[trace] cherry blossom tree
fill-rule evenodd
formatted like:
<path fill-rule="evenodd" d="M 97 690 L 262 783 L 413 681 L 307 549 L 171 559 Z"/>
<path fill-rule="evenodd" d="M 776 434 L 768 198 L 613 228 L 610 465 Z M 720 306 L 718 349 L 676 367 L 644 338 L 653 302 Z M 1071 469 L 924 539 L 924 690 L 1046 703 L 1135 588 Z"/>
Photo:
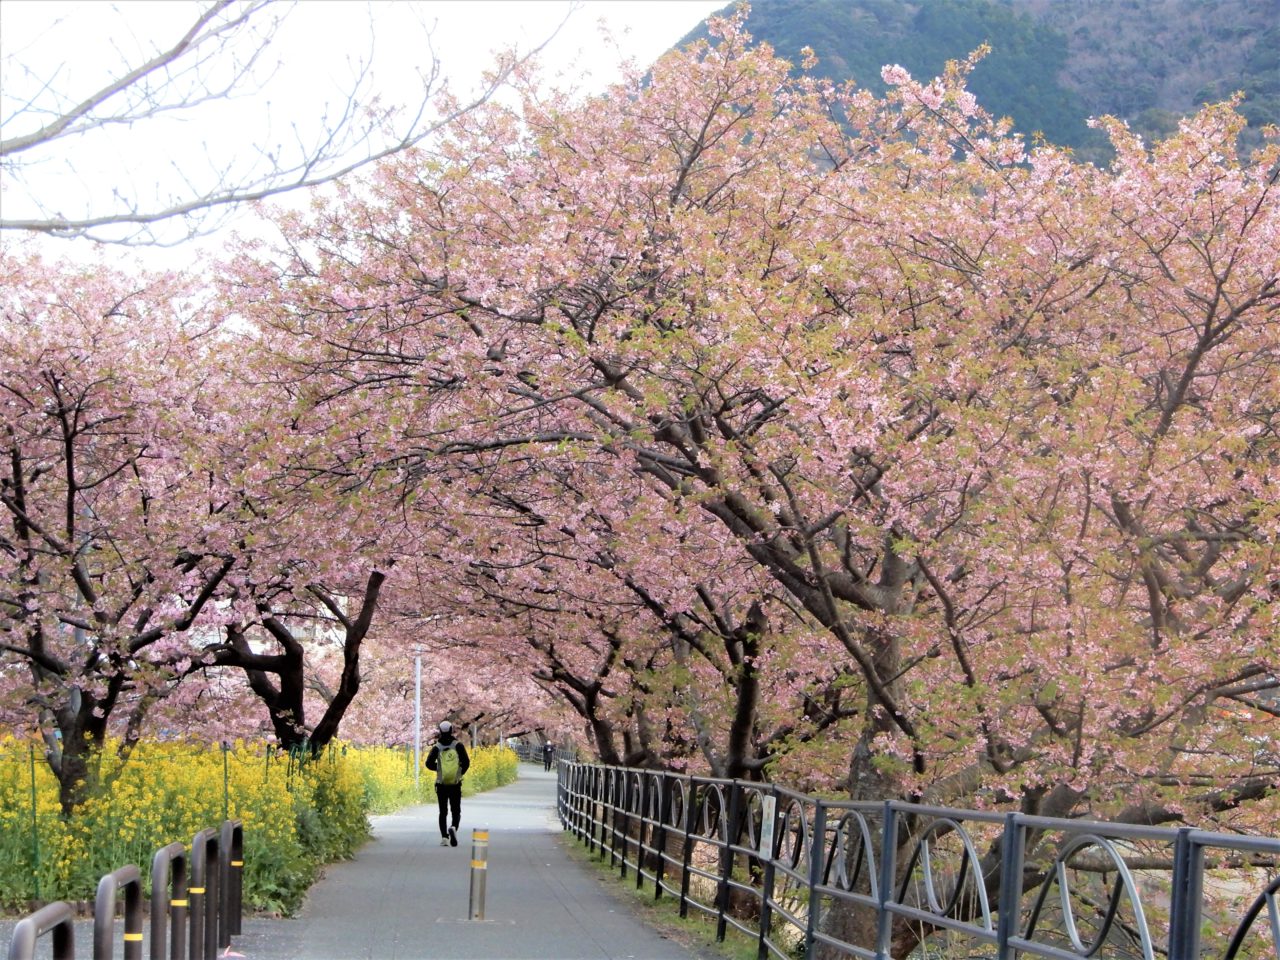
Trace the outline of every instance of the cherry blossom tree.
<path fill-rule="evenodd" d="M 493 620 L 512 626 L 507 656 L 520 660 L 582 716 L 601 759 L 632 766 L 705 767 L 718 775 L 759 779 L 784 740 L 793 751 L 850 715 L 839 706 L 838 673 L 795 668 L 786 629 L 806 635 L 813 625 L 803 623 L 767 579 L 710 523 L 682 527 L 676 549 L 668 539 L 676 528 L 669 501 L 643 477 L 619 471 L 604 458 L 585 469 L 545 451 L 515 476 L 487 471 L 494 504 L 474 533 L 490 546 L 478 552 L 475 540 L 464 541 L 469 560 L 459 565 L 467 597 L 482 597 Z"/>
<path fill-rule="evenodd" d="M 233 510 L 218 472 L 202 457 L 200 434 L 211 426 L 210 393 L 219 388 L 200 363 L 215 347 L 219 331 L 194 306 L 199 301 L 191 287 L 171 275 L 132 280 L 99 268 L 50 267 L 38 260 L 5 256 L 3 320 L 4 469 L 0 476 L 0 498 L 7 522 L 0 543 L 5 673 L 11 684 L 18 669 L 30 675 L 16 690 L 37 715 L 67 810 L 83 799 L 88 751 L 103 744 L 112 717 L 123 717 L 126 749 L 139 737 L 148 710 L 193 663 L 186 635 L 209 629 L 217 595 L 237 560 L 225 519 Z"/>
<path fill-rule="evenodd" d="M 370 482 L 352 491 L 352 478 L 359 475 L 368 423 L 354 418 L 341 422 L 315 418 L 295 385 L 269 376 L 274 360 L 267 343 L 242 330 L 219 359 L 228 377 L 251 387 L 228 394 L 221 410 L 227 425 L 216 439 L 221 463 L 238 465 L 236 493 L 245 514 L 245 534 L 239 543 L 237 576 L 225 585 L 221 636 L 206 638 L 201 647 L 202 662 L 218 668 L 238 670 L 267 711 L 273 734 L 282 748 L 306 747 L 316 753 L 338 736 L 341 724 L 363 685 L 365 641 L 375 641 L 401 561 L 418 549 L 415 535 L 397 516 L 395 490 Z"/>
<path fill-rule="evenodd" d="M 216 699 L 237 698 L 236 676 L 260 699 L 283 746 L 309 741 L 316 750 L 333 738 L 360 685 L 360 646 L 369 634 L 383 582 L 402 540 L 377 509 L 335 500 L 321 483 L 304 486 L 281 464 L 306 453 L 309 436 L 287 444 L 266 429 L 284 401 L 242 389 L 253 345 L 224 325 L 207 292 L 176 276 L 126 277 L 107 269 L 4 256 L 4 460 L 0 496 L 7 520 L 0 546 L 7 709 L 43 736 L 67 812 L 87 796 L 89 756 L 115 734 L 124 758 L 147 729 L 156 704 L 166 706 L 156 723 L 216 741 L 241 730 L 234 724 L 183 721 L 182 708 L 201 709 L 200 696 L 172 697 L 182 684 L 218 691 Z M 338 646 L 342 665 L 310 726 L 306 714 L 306 691 L 316 688 L 308 654 L 323 654 L 327 643 Z"/>
<path fill-rule="evenodd" d="M 587 478 L 602 460 L 666 492 L 671 520 L 649 563 L 674 553 L 685 531 L 711 524 L 824 631 L 810 664 L 848 668 L 862 698 L 842 780 L 854 798 L 1007 805 L 1050 816 L 1102 815 L 1141 824 L 1184 820 L 1258 828 L 1273 822 L 1277 767 L 1254 759 L 1249 716 L 1276 713 L 1277 463 L 1279 278 L 1276 144 L 1246 161 L 1233 150 L 1241 122 L 1231 104 L 1208 107 L 1153 149 L 1106 120 L 1119 159 L 1102 171 L 1049 148 L 1028 149 L 964 90 L 967 63 L 926 84 L 886 67 L 887 98 L 790 77 L 789 68 L 723 21 L 719 40 L 664 59 L 648 77 L 576 107 L 528 83 L 518 111 L 495 106 L 464 119 L 438 152 L 403 154 L 313 221 L 283 224 L 297 258 L 271 276 L 287 297 L 279 312 L 325 340 L 328 360 L 350 385 L 386 387 L 404 430 L 376 458 L 414 478 L 449 470 L 456 456 L 519 449 L 528 457 L 576 455 Z M 922 933 L 902 927 L 893 949 L 904 957 Z M 597 664 L 608 656 L 609 623 L 594 640 Z"/>
<path fill-rule="evenodd" d="M 352 277 L 339 263 L 295 262 L 294 303 L 285 311 L 274 300 L 250 294 L 258 269 L 250 267 L 238 281 L 245 309 L 268 329 L 289 378 L 303 383 L 323 422 L 357 424 L 364 464 L 380 460 L 403 480 L 410 525 L 432 532 L 420 548 L 430 567 L 418 601 L 434 620 L 448 619 L 457 648 L 468 647 L 477 672 L 491 671 L 495 663 L 530 672 L 565 698 L 586 725 L 601 757 L 641 765 L 681 763 L 699 750 L 715 770 L 758 777 L 782 738 L 801 743 L 847 715 L 837 690 L 814 695 L 812 674 L 802 685 L 770 677 L 772 690 L 796 688 L 796 700 L 773 700 L 777 712 L 767 732 L 759 726 L 759 607 L 747 617 L 761 583 L 732 589 L 747 598 L 739 614 L 754 625 L 734 624 L 728 581 L 751 571 L 751 563 L 706 525 L 688 534 L 677 565 L 661 551 L 670 504 L 649 490 L 650 510 L 635 475 L 597 456 L 588 467 L 574 456 L 558 466 L 551 448 L 536 456 L 475 438 L 467 423 L 486 419 L 434 365 L 440 361 L 386 342 L 400 305 L 373 302 L 366 277 Z M 726 683 L 739 693 L 734 722 L 697 710 L 679 723 L 672 718 L 692 703 L 716 704 Z M 692 663 L 715 674 L 702 684 L 711 694 L 703 699 L 688 684 L 652 683 L 642 678 L 686 672 Z M 360 326 L 340 342 L 316 334 L 331 316 L 355 317 Z M 434 435 L 438 451 L 405 449 L 411 437 Z M 806 699 L 818 719 L 798 730 L 795 718 L 806 716 Z M 379 438 L 375 423 L 399 425 Z M 425 380 L 418 371 L 419 362 L 434 367 Z M 714 744 L 723 725 L 726 743 Z M 709 576 L 720 583 L 692 585 Z M 707 640 L 723 647 L 719 658 Z"/>

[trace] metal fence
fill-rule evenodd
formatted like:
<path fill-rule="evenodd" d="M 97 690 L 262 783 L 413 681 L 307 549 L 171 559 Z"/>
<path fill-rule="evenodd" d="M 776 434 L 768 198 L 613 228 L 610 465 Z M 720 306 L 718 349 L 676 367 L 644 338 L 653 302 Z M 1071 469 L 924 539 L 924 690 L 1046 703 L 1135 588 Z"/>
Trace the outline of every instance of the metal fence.
<path fill-rule="evenodd" d="M 1032 957 L 1113 960 L 1251 960 L 1280 957 L 1280 839 L 925 806 L 895 801 L 864 803 L 821 799 L 771 785 L 615 767 L 560 762 L 557 809 L 563 826 L 639 888 L 651 887 L 655 897 L 677 897 L 681 917 L 694 910 L 714 919 L 718 940 L 732 928 L 756 940 L 758 958 L 1000 958 Z"/>
<path fill-rule="evenodd" d="M 243 828 L 239 820 L 225 820 L 218 831 L 210 828 L 199 831 L 192 840 L 190 857 L 182 843 L 172 843 L 155 852 L 151 870 L 150 960 L 213 960 L 230 947 L 232 935 L 242 932 Z M 122 943 L 124 960 L 142 960 L 144 942 L 141 871 L 132 863 L 105 874 L 99 882 L 93 913 L 93 960 L 112 960 L 116 943 L 116 912 L 121 893 L 124 897 Z M 75 960 L 75 912 L 70 904 L 58 900 L 21 919 L 13 930 L 7 960 L 34 960 L 40 939 L 49 936 L 52 960 Z"/>

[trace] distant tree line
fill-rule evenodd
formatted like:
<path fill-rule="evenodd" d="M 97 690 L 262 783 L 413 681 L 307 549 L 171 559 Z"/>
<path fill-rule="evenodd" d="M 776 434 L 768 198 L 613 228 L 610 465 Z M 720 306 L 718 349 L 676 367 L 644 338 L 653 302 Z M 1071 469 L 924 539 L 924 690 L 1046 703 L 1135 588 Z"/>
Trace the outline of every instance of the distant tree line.
<path fill-rule="evenodd" d="M 837 82 L 851 80 L 880 96 L 885 92 L 879 71 L 885 64 L 899 64 L 922 80 L 940 74 L 948 60 L 961 59 L 985 43 L 991 47 L 968 86 L 990 113 L 1011 118 L 1018 133 L 1075 149 L 1083 159 L 1109 159 L 1108 138 L 1086 126 L 1088 116 L 1118 115 L 1149 142 L 1171 134 L 1179 118 L 1206 104 L 1244 93 L 1240 111 L 1250 124 L 1241 145 L 1256 147 L 1261 126 L 1280 122 L 1280 28 L 1274 25 L 1277 4 L 1234 0 L 1208 5 L 1182 0 L 1156 8 L 1154 0 L 1100 0 L 1087 4 L 1048 3 L 1043 0 L 794 0 L 753 0 L 747 25 L 753 37 L 798 65 L 802 48 L 811 46 L 819 61 L 814 73 Z M 705 35 L 704 26 L 681 42 Z"/>

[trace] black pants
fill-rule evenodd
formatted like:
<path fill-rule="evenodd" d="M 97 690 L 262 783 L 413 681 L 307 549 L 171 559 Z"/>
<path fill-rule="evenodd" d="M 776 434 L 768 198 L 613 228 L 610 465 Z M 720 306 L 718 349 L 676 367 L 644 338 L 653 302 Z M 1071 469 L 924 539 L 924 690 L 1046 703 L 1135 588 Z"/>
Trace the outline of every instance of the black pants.
<path fill-rule="evenodd" d="M 450 785 L 437 783 L 435 787 L 439 808 L 439 828 L 442 836 L 448 836 L 448 831 L 450 824 L 448 816 L 452 812 L 452 826 L 456 829 L 460 822 L 462 787 L 460 783 Z"/>

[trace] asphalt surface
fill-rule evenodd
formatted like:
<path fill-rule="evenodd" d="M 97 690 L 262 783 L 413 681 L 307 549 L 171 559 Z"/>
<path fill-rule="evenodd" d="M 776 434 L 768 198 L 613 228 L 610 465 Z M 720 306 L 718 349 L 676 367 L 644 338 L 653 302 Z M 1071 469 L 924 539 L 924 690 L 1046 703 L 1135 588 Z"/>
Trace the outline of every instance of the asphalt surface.
<path fill-rule="evenodd" d="M 373 836 L 352 861 L 331 865 L 309 892 L 299 916 L 287 920 L 248 916 L 226 955 L 261 960 L 633 960 L 706 960 L 715 955 L 704 947 L 685 946 L 646 924 L 620 882 L 571 857 L 564 848 L 575 841 L 562 832 L 554 811 L 555 779 L 538 765 L 522 764 L 518 782 L 464 800 L 457 847 L 440 846 L 435 805 L 415 807 L 372 819 Z M 474 829 L 489 830 L 483 920 L 471 920 L 472 839 Z M 89 960 L 93 941 L 90 921 L 76 924 L 76 957 Z M 0 943 L 8 945 L 12 923 L 0 924 Z M 48 938 L 42 939 L 37 957 L 49 956 Z M 114 955 L 124 955 L 117 941 Z"/>

